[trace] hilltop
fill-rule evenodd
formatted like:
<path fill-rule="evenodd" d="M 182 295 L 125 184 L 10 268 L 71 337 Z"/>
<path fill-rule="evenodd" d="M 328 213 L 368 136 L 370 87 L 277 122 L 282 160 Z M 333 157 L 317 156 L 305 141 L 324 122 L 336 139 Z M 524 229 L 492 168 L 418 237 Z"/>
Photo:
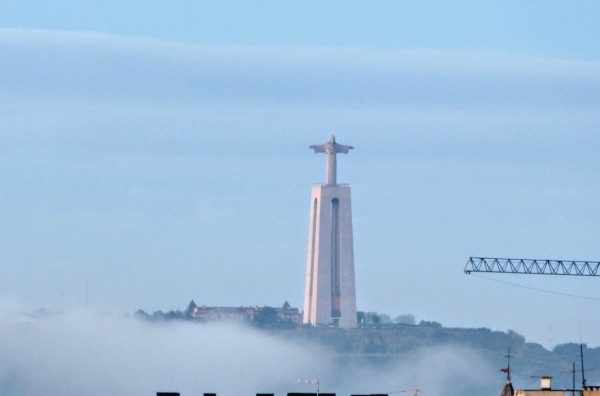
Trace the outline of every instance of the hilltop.
<path fill-rule="evenodd" d="M 474 352 L 498 370 L 507 366 L 506 355 L 509 348 L 512 356 L 511 369 L 514 376 L 534 384 L 530 377 L 545 375 L 553 376 L 557 386 L 570 388 L 572 364 L 576 362 L 578 371 L 580 367 L 580 345 L 575 343 L 560 344 L 550 350 L 537 343 L 529 342 L 515 330 L 504 332 L 484 328 L 455 328 L 445 327 L 436 322 L 425 321 L 415 324 L 413 315 L 404 315 L 404 320 L 391 321 L 387 315 L 359 312 L 360 327 L 355 329 L 346 329 L 330 327 L 313 327 L 278 319 L 276 308 L 263 307 L 255 317 L 245 319 L 244 323 L 276 337 L 297 343 L 310 343 L 318 345 L 329 350 L 332 357 L 344 362 L 358 361 L 376 365 L 389 363 L 420 351 L 442 347 L 452 347 L 457 351 Z M 599 366 L 600 358 L 600 347 L 588 348 L 584 343 L 583 348 L 586 367 L 590 370 L 585 374 L 589 384 L 600 383 L 600 374 L 592 369 Z M 139 310 L 135 315 L 150 321 L 183 320 L 205 324 L 206 320 L 198 320 L 180 311 L 172 311 L 165 313 L 159 311 L 149 315 Z M 580 383 L 579 373 L 576 382 Z"/>
<path fill-rule="evenodd" d="M 291 329 L 269 329 L 273 335 L 291 340 L 314 342 L 331 349 L 331 351 L 345 358 L 366 358 L 373 362 L 386 363 L 407 354 L 416 353 L 420 350 L 448 346 L 463 350 L 476 352 L 492 365 L 500 369 L 507 366 L 506 356 L 508 347 L 512 356 L 511 367 L 514 374 L 523 377 L 549 375 L 557 378 L 564 377 L 564 372 L 570 370 L 573 362 L 577 362 L 578 370 L 580 365 L 580 345 L 574 343 L 560 344 L 551 351 L 536 343 L 527 342 L 523 336 L 512 330 L 507 332 L 493 331 L 487 328 L 451 328 L 423 324 L 419 325 L 397 325 L 351 329 L 298 327 Z M 584 356 L 588 368 L 596 367 L 600 359 L 600 348 L 589 348 L 583 344 Z M 597 376 L 591 370 L 587 376 L 592 383 Z"/>

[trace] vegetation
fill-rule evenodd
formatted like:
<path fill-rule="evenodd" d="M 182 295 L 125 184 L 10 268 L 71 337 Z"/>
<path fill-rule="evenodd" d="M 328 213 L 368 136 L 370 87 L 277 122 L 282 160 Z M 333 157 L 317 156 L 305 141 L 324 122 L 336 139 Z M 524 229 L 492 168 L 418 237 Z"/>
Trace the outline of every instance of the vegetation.
<path fill-rule="evenodd" d="M 154 322 L 174 320 L 188 320 L 201 321 L 196 319 L 195 319 L 190 315 L 183 312 L 179 310 L 174 311 L 172 310 L 166 313 L 160 310 L 156 311 L 151 314 L 149 314 L 139 308 L 133 315 L 137 318 L 142 319 Z"/>
<path fill-rule="evenodd" d="M 296 328 L 296 324 L 279 318 L 276 308 L 271 307 L 262 307 L 253 318 L 244 318 L 243 322 L 261 328 L 285 329 Z M 140 309 L 134 312 L 134 317 L 152 322 L 160 322 L 178 320 L 182 320 L 201 323 L 206 323 L 207 319 L 196 318 L 186 312 L 183 312 L 179 310 L 166 312 L 159 310 L 149 314 Z"/>
<path fill-rule="evenodd" d="M 551 352 L 537 343 L 526 342 L 523 336 L 512 330 L 505 332 L 496 331 L 486 328 L 448 328 L 437 322 L 421 320 L 417 325 L 413 315 L 401 315 L 393 319 L 388 315 L 371 312 L 358 312 L 359 327 L 355 329 L 343 329 L 331 327 L 314 327 L 283 321 L 278 318 L 275 308 L 264 307 L 251 320 L 247 320 L 246 324 L 269 331 L 272 335 L 296 342 L 306 342 L 319 344 L 330 350 L 332 354 L 340 357 L 341 361 L 347 362 L 353 359 L 368 359 L 372 362 L 384 363 L 398 358 L 402 355 L 417 353 L 424 349 L 448 346 L 477 353 L 499 370 L 506 367 L 506 355 L 508 347 L 512 356 L 511 369 L 516 376 L 529 379 L 533 376 L 547 375 L 562 379 L 576 361 L 579 368 L 579 344 L 569 343 L 556 346 Z M 136 317 L 153 322 L 176 320 L 183 320 L 197 322 L 206 322 L 194 318 L 179 310 L 166 312 L 156 311 L 150 315 L 139 309 L 135 314 Z M 600 348 L 589 348 L 583 345 L 587 368 L 596 368 L 600 362 Z M 600 384 L 600 372 L 591 370 L 587 375 L 589 384 Z"/>

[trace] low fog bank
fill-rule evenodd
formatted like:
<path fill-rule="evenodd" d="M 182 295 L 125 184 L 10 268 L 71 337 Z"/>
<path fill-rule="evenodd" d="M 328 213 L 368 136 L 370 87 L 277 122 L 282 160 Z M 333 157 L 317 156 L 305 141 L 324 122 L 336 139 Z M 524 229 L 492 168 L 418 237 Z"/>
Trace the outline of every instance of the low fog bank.
<path fill-rule="evenodd" d="M 244 326 L 227 323 L 198 324 L 181 322 L 149 323 L 130 316 L 102 314 L 82 309 L 59 313 L 38 312 L 34 314 L 23 314 L 23 308 L 12 302 L 0 301 L 0 395 L 104 395 L 108 394 L 153 395 L 158 391 L 179 391 L 183 396 L 214 392 L 220 395 L 250 395 L 260 392 L 271 392 L 281 396 L 288 392 L 311 392 L 313 385 L 298 382 L 299 378 L 319 379 L 321 392 L 334 392 L 338 394 L 390 392 L 417 387 L 430 396 L 452 393 L 468 395 L 498 394 L 503 382 L 497 368 L 491 367 L 475 352 L 449 347 L 421 350 L 388 363 L 375 363 L 363 358 L 348 358 L 334 354 L 325 347 L 283 340 L 279 337 Z"/>

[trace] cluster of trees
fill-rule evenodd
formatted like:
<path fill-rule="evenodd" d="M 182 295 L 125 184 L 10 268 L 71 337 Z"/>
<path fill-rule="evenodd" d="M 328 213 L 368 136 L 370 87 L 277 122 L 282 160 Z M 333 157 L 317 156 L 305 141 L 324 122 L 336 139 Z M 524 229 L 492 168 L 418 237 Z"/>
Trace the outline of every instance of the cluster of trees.
<path fill-rule="evenodd" d="M 358 323 L 359 327 L 370 328 L 372 327 L 377 328 L 390 328 L 406 326 L 421 326 L 425 327 L 442 328 L 441 324 L 435 321 L 427 321 L 421 320 L 417 325 L 415 316 L 411 314 L 402 314 L 392 319 L 389 315 L 375 312 L 365 312 L 359 311 L 357 314 Z"/>
<path fill-rule="evenodd" d="M 287 329 L 294 328 L 298 325 L 293 322 L 287 320 L 283 320 L 279 317 L 276 309 L 271 307 L 263 307 L 257 313 L 252 320 L 252 324 L 258 327 L 265 328 L 285 328 Z"/>
<path fill-rule="evenodd" d="M 195 320 L 192 316 L 183 312 L 179 310 L 164 312 L 161 310 L 155 311 L 150 314 L 143 310 L 139 309 L 134 313 L 134 317 L 154 322 L 162 321 L 175 320 Z"/>
<path fill-rule="evenodd" d="M 389 324 L 393 323 L 396 324 L 415 325 L 415 316 L 411 314 L 406 314 L 400 315 L 393 319 L 389 315 L 385 314 L 381 314 L 376 312 L 367 312 L 357 311 L 357 317 L 359 325 L 374 325 Z"/>

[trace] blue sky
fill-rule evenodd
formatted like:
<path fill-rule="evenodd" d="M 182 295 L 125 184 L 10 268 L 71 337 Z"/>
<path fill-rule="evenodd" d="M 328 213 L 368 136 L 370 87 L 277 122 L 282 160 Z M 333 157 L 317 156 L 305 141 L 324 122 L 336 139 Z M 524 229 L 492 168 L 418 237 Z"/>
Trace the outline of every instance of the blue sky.
<path fill-rule="evenodd" d="M 544 345 L 577 340 L 581 320 L 584 340 L 599 346 L 592 318 L 600 302 L 537 292 L 465 275 L 461 272 L 470 255 L 598 260 L 598 164 L 600 86 L 599 5 L 594 2 L 461 2 L 457 5 L 444 2 L 178 2 L 176 6 L 165 2 L 4 2 L 0 4 L 0 214 L 3 226 L 0 232 L 0 296 L 51 309 L 85 303 L 88 283 L 90 303 L 114 311 L 183 309 L 190 299 L 205 305 L 302 305 L 311 184 L 324 181 L 324 157 L 313 155 L 307 146 L 325 142 L 330 134 L 357 149 L 339 159 L 339 180 L 352 184 L 353 198 L 358 309 L 396 314 L 408 313 L 451 326 L 513 329 Z M 595 279 L 503 276 L 494 279 L 547 290 L 598 298 Z"/>
<path fill-rule="evenodd" d="M 598 60 L 597 38 L 600 32 L 597 21 L 600 5 L 591 1 L 583 1 L 572 4 L 558 1 L 506 1 L 501 3 L 490 1 L 445 2 L 435 1 L 404 2 L 392 1 L 363 2 L 359 1 L 305 1 L 283 2 L 261 1 L 252 2 L 232 1 L 207 2 L 183 1 L 172 3 L 152 1 L 104 2 L 57 1 L 50 3 L 43 1 L 18 2 L 4 0 L 0 6 L 0 20 L 3 27 L 103 32 L 127 36 L 148 37 L 170 41 L 219 45 L 303 45 L 333 47 L 362 47 L 382 49 L 421 48 L 484 50 L 519 52 L 533 55 L 586 60 Z"/>

